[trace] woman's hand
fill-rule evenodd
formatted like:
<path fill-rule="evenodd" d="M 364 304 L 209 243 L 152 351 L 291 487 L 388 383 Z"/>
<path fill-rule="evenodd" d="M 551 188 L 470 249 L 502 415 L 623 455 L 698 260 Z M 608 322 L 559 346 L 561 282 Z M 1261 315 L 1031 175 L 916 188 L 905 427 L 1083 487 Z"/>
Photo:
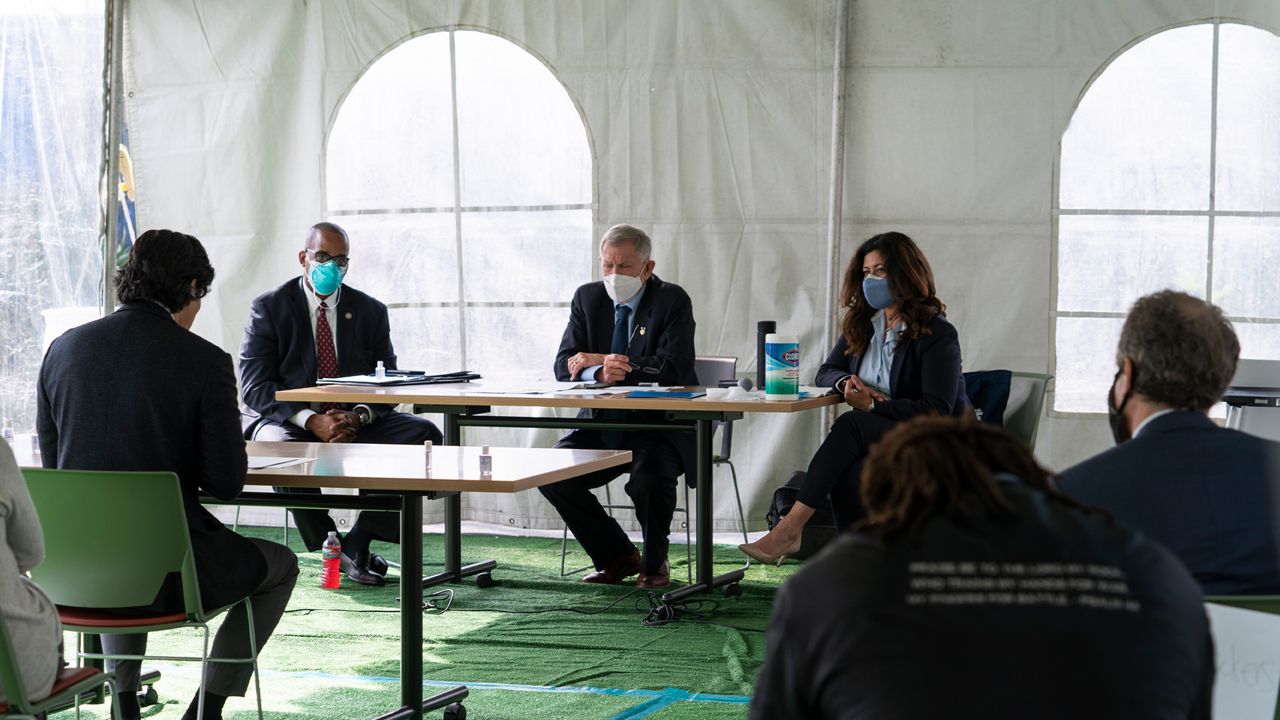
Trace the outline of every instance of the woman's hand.
<path fill-rule="evenodd" d="M 873 403 L 888 400 L 883 394 L 865 385 L 857 375 L 850 375 L 844 386 L 844 399 L 846 403 L 856 410 L 865 411 L 870 410 Z"/>

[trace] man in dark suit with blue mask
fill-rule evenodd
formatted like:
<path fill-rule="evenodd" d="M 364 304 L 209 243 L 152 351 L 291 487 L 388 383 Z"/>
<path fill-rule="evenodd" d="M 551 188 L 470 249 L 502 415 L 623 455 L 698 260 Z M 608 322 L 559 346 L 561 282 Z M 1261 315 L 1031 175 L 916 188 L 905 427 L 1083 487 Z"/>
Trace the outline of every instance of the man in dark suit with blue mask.
<path fill-rule="evenodd" d="M 1109 510 L 1121 524 L 1139 530 L 1169 548 L 1185 564 L 1207 594 L 1280 594 L 1280 444 L 1216 425 L 1206 414 L 1224 393 L 1235 372 L 1240 347 L 1235 332 L 1219 308 L 1184 293 L 1166 290 L 1137 300 L 1122 329 L 1117 356 L 1118 369 L 1107 399 L 1111 429 L 1117 446 L 1062 473 L 1060 488 L 1080 501 Z"/>
<path fill-rule="evenodd" d="M 623 385 L 651 382 L 666 386 L 698 384 L 694 369 L 694 319 L 690 298 L 682 288 L 653 275 L 652 242 L 645 232 L 630 225 L 615 225 L 601 238 L 600 259 L 603 280 L 579 286 L 572 299 L 570 316 L 553 368 L 560 381 L 580 380 Z M 676 502 L 677 476 L 695 470 L 693 439 L 680 433 L 599 431 L 587 429 L 570 432 L 556 446 L 564 449 L 629 449 L 634 454 L 631 467 L 602 471 L 539 488 L 555 507 L 592 560 L 596 570 L 583 579 L 589 583 L 619 583 L 638 572 L 637 587 L 654 588 L 669 585 L 668 536 Z M 644 538 L 643 556 L 591 492 L 629 469 L 631 478 L 624 488 L 633 501 Z M 631 412 L 583 410 L 581 416 L 621 419 Z M 659 413 L 645 422 L 661 422 Z"/>
<path fill-rule="evenodd" d="M 429 420 L 395 411 L 394 405 L 280 402 L 275 398 L 278 391 L 315 385 L 318 379 L 372 373 L 380 360 L 388 371 L 397 367 L 390 335 L 387 306 L 363 292 L 343 284 L 350 261 L 350 241 L 343 228 L 324 221 L 309 229 L 305 246 L 297 256 L 304 273 L 257 297 L 253 302 L 239 356 L 243 402 L 242 422 L 245 439 L 269 441 L 351 442 L 387 444 L 421 444 L 428 439 L 439 444 L 443 435 Z M 399 542 L 398 515 L 390 512 L 362 512 L 342 541 L 342 565 L 349 578 L 366 585 L 382 585 L 388 564 L 379 556 L 369 554 L 371 540 Z M 318 550 L 335 524 L 324 510 L 292 509 L 295 521 L 308 550 Z"/>

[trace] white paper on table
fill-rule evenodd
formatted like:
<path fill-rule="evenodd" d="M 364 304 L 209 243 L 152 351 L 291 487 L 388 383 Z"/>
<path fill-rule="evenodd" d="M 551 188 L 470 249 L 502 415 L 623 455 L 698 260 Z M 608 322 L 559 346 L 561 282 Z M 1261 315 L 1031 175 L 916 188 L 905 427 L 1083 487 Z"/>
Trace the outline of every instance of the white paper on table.
<path fill-rule="evenodd" d="M 311 462 L 316 458 L 277 457 L 271 456 L 248 456 L 248 469 L 254 469 L 281 468 Z"/>
<path fill-rule="evenodd" d="M 1205 607 L 1210 620 L 1215 649 L 1217 671 L 1213 693 L 1213 717 L 1235 720 L 1273 720 L 1280 683 L 1280 616 L 1232 607 L 1208 603 Z"/>
<path fill-rule="evenodd" d="M 481 381 L 471 382 L 468 388 L 468 394 L 522 395 L 558 393 L 582 387 L 582 382 L 564 382 L 539 380 L 531 381 Z"/>
<path fill-rule="evenodd" d="M 620 395 L 636 388 L 630 387 L 611 387 L 607 388 L 585 388 L 567 389 L 559 391 L 555 394 L 563 395 L 585 397 L 589 397 L 609 395 Z"/>

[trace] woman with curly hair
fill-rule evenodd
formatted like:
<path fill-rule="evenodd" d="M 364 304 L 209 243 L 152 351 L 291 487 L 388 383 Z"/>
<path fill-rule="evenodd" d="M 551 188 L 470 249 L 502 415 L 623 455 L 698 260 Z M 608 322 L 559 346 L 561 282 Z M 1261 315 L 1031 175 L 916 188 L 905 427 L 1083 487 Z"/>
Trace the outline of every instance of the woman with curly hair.
<path fill-rule="evenodd" d="M 959 416 L 971 413 L 962 376 L 960 347 L 957 332 L 945 317 L 945 305 L 938 299 L 932 269 L 918 245 L 904 233 L 888 232 L 869 238 L 857 250 L 845 273 L 840 305 L 844 308 L 840 338 L 817 374 L 816 383 L 842 395 L 853 411 L 841 415 L 812 459 L 797 500 L 787 515 L 762 539 L 738 548 L 758 562 L 773 564 L 799 551 L 803 527 L 828 497 L 839 529 L 847 528 L 865 514 L 858 497 L 858 478 L 869 447 L 901 421 L 923 415 Z"/>

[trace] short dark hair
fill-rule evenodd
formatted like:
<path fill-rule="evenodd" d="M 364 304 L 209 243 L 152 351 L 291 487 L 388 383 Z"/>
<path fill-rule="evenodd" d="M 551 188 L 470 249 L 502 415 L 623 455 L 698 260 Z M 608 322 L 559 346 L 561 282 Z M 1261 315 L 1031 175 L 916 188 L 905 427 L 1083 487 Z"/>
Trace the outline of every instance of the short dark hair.
<path fill-rule="evenodd" d="M 195 237 L 166 229 L 146 231 L 134 242 L 126 262 L 117 272 L 114 279 L 117 301 L 121 304 L 141 302 L 157 302 L 174 314 L 184 307 L 195 297 L 204 297 L 214 278 L 214 270 L 202 245 Z M 191 287 L 191 280 L 197 281 L 194 294 Z"/>
<path fill-rule="evenodd" d="M 1205 411 L 1220 400 L 1235 373 L 1240 351 L 1239 341 L 1230 322 L 1218 307 L 1183 292 L 1165 290 L 1139 298 L 1131 309 L 1122 329 L 1117 354 L 1117 364 L 1129 358 L 1134 366 L 1134 391 L 1153 401 L 1181 408 Z"/>
<path fill-rule="evenodd" d="M 316 235 L 326 233 L 339 235 L 345 241 L 349 243 L 349 237 L 346 231 L 340 226 L 334 223 L 326 221 L 322 221 L 310 227 L 307 236 L 304 242 L 304 247 L 310 244 L 311 238 Z"/>

